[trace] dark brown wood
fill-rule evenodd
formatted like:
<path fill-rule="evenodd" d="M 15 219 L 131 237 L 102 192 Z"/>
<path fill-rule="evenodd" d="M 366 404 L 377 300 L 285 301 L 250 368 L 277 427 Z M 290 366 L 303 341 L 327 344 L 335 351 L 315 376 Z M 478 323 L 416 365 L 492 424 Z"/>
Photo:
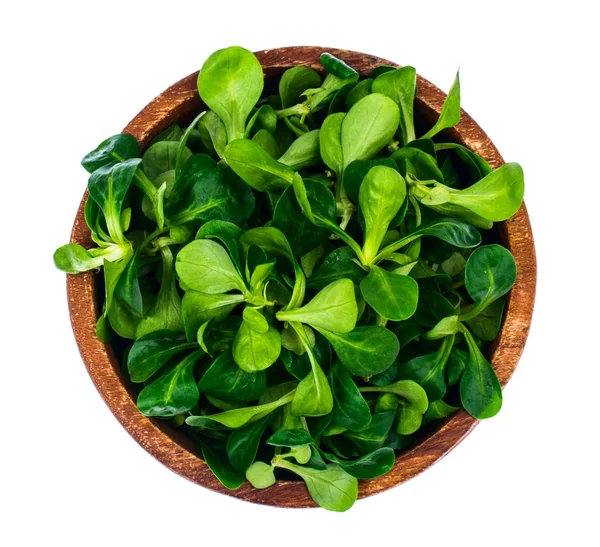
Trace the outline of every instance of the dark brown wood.
<path fill-rule="evenodd" d="M 266 490 L 256 490 L 246 483 L 236 491 L 226 490 L 213 475 L 188 441 L 169 429 L 162 423 L 143 416 L 138 410 L 120 372 L 120 366 L 111 348 L 97 340 L 95 333 L 95 323 L 99 313 L 96 297 L 96 277 L 90 273 L 67 276 L 68 301 L 74 333 L 85 365 L 98 391 L 117 419 L 140 445 L 174 472 L 202 486 L 252 502 L 283 507 L 310 507 L 315 506 L 302 482 L 280 481 Z M 536 258 L 531 228 L 524 204 L 513 218 L 499 226 L 500 237 L 514 254 L 518 269 L 517 282 L 510 293 L 503 328 L 492 349 L 491 362 L 503 387 L 508 382 L 517 365 L 528 335 L 534 303 L 536 283 Z M 459 411 L 412 449 L 398 457 L 392 471 L 378 479 L 360 482 L 359 498 L 366 497 L 405 482 L 438 461 L 458 444 L 479 423 L 464 411 Z M 173 85 L 146 106 L 123 130 L 136 137 L 144 149 L 152 138 L 175 121 L 189 121 L 203 106 L 197 94 L 196 83 L 198 73 L 194 73 Z M 256 53 L 264 69 L 268 88 L 285 69 L 295 65 L 306 65 L 322 72 L 319 57 L 323 47 L 289 47 L 262 51 Z M 504 163 L 497 149 L 484 132 L 464 110 L 460 124 L 451 133 L 452 138 L 477 152 L 495 168 Z M 432 122 L 441 109 L 446 94 L 418 75 L 417 114 Z M 384 64 L 399 66 L 371 55 L 336 49 L 326 49 L 365 75 L 375 67 Z M 72 241 L 86 246 L 91 243 L 89 230 L 84 221 L 84 206 L 87 192 L 78 210 L 71 237 Z"/>

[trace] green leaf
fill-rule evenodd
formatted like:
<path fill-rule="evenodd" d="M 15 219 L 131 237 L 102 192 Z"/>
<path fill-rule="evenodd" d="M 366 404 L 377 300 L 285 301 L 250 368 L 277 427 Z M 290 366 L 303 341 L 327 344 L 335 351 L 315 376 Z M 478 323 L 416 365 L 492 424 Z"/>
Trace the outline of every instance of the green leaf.
<path fill-rule="evenodd" d="M 384 444 L 392 427 L 395 417 L 395 411 L 390 410 L 382 412 L 377 412 L 373 414 L 370 423 L 365 427 L 344 433 L 344 437 L 350 440 L 358 449 L 360 453 L 369 453 L 381 448 Z"/>
<path fill-rule="evenodd" d="M 92 173 L 99 168 L 111 164 L 134 158 L 140 158 L 140 147 L 138 141 L 131 135 L 125 133 L 121 133 L 110 137 L 104 141 L 95 149 L 87 154 L 81 161 L 82 166 L 90 173 Z"/>
<path fill-rule="evenodd" d="M 441 400 L 430 402 L 428 410 L 423 418 L 423 425 L 425 425 L 436 420 L 447 418 L 459 409 L 459 407 L 452 406 L 448 404 Z"/>
<path fill-rule="evenodd" d="M 328 464 L 326 470 L 318 470 L 294 464 L 284 459 L 277 459 L 275 465 L 291 471 L 298 475 L 304 480 L 312 498 L 317 504 L 326 509 L 332 511 L 343 512 L 347 510 L 353 505 L 357 498 L 358 494 L 358 483 L 357 479 L 348 474 L 339 466 L 335 464 Z"/>
<path fill-rule="evenodd" d="M 492 417 L 498 413 L 502 405 L 502 393 L 500 384 L 494 370 L 482 354 L 469 331 L 464 327 L 463 332 L 469 348 L 469 358 L 460 382 L 460 394 L 461 402 L 466 411 L 477 419 L 484 419 Z"/>
<path fill-rule="evenodd" d="M 243 295 L 239 294 L 221 294 L 215 295 L 202 293 L 197 291 L 189 290 L 184 295 L 181 306 L 184 325 L 187 336 L 189 340 L 195 339 L 197 332 L 201 325 L 213 318 L 219 320 L 227 316 L 236 306 L 244 301 Z"/>
<path fill-rule="evenodd" d="M 373 92 L 382 94 L 390 98 L 398 105 L 400 112 L 400 128 L 402 141 L 405 145 L 416 139 L 414 124 L 414 102 L 417 89 L 415 68 L 408 66 L 391 70 L 377 76 L 373 82 L 372 89 Z"/>
<path fill-rule="evenodd" d="M 344 104 L 345 102 L 346 109 L 350 109 L 353 105 L 372 92 L 373 79 L 368 78 L 355 85 L 350 89 L 348 91 L 345 97 Z"/>
<path fill-rule="evenodd" d="M 316 226 L 325 228 L 336 235 L 352 248 L 358 257 L 362 258 L 362 251 L 356 242 L 343 230 L 338 225 L 336 219 L 336 207 L 335 198 L 332 192 L 321 183 L 309 179 L 303 180 L 298 175 L 294 180 L 294 188 L 297 199 L 300 196 L 304 213 Z"/>
<path fill-rule="evenodd" d="M 145 416 L 166 417 L 171 417 L 188 411 L 196 405 L 199 398 L 199 394 L 193 372 L 194 365 L 205 352 L 198 350 L 185 358 L 171 370 L 144 387 L 138 396 L 137 403 L 138 408 Z"/>
<path fill-rule="evenodd" d="M 271 225 L 280 230 L 286 237 L 293 251 L 295 256 L 300 257 L 329 239 L 330 233 L 328 229 L 321 227 L 317 227 L 303 214 L 300 206 L 297 201 L 293 187 L 289 187 L 283 192 L 276 205 L 274 210 Z"/>
<path fill-rule="evenodd" d="M 114 262 L 107 260 L 105 255 L 103 267 L 104 274 L 105 296 L 105 314 L 106 316 L 113 306 L 115 290 L 120 278 L 130 262 L 133 258 L 134 254 L 132 251 L 130 244 L 128 244 L 124 256 L 119 260 Z"/>
<path fill-rule="evenodd" d="M 127 356 L 127 368 L 131 381 L 137 383 L 146 381 L 170 359 L 178 353 L 194 346 L 188 343 L 183 335 L 179 333 L 168 331 L 156 331 L 147 334 L 137 339 L 133 344 Z"/>
<path fill-rule="evenodd" d="M 384 318 L 395 321 L 403 321 L 412 316 L 417 308 L 419 290 L 417 282 L 409 276 L 391 273 L 377 266 L 371 266 L 369 275 L 360 282 L 360 290 L 367 303 Z"/>
<path fill-rule="evenodd" d="M 244 231 L 236 225 L 230 222 L 217 220 L 213 220 L 205 223 L 198 230 L 195 239 L 218 239 L 226 248 L 240 275 L 243 271 L 241 264 L 242 249 L 239 240 Z"/>
<path fill-rule="evenodd" d="M 386 258 L 386 257 L 412 242 L 423 236 L 432 236 L 457 247 L 464 248 L 470 248 L 475 247 L 481 243 L 481 235 L 474 227 L 461 221 L 455 219 L 443 217 L 433 221 L 429 224 L 418 229 L 397 241 L 388 245 L 382 249 L 372 262 L 376 263 Z"/>
<path fill-rule="evenodd" d="M 296 416 L 319 416 L 329 414 L 333 407 L 333 400 L 330 386 L 322 369 L 316 361 L 313 361 L 311 371 L 298 385 L 295 396 L 292 402 L 291 413 Z"/>
<path fill-rule="evenodd" d="M 292 184 L 294 173 L 293 169 L 274 159 L 255 142 L 247 139 L 239 139 L 229 143 L 225 151 L 225 158 L 228 164 L 235 173 L 250 186 L 260 192 L 283 190 Z"/>
<path fill-rule="evenodd" d="M 268 425 L 271 417 L 269 415 L 258 421 L 249 424 L 241 428 L 235 429 L 231 434 L 226 444 L 226 451 L 233 468 L 240 472 L 244 473 L 250 466 L 256 457 L 261 437 Z"/>
<path fill-rule="evenodd" d="M 362 250 L 365 260 L 368 264 L 377 254 L 390 224 L 397 214 L 406 198 L 407 191 L 405 181 L 397 171 L 389 167 L 383 166 L 375 166 L 370 169 L 361 184 L 359 194 L 359 203 L 364 220 L 365 228 L 365 238 Z"/>
<path fill-rule="evenodd" d="M 320 152 L 320 139 L 319 141 L 320 130 L 316 129 L 302 135 L 295 140 L 278 161 L 296 171 L 298 170 L 317 166 L 322 163 Z"/>
<path fill-rule="evenodd" d="M 459 74 L 457 73 L 454 82 L 445 100 L 439 117 L 434 126 L 424 135 L 420 138 L 431 138 L 443 130 L 449 128 L 453 127 L 459 123 L 460 119 L 460 87 Z"/>
<path fill-rule="evenodd" d="M 345 169 L 353 160 L 370 159 L 389 142 L 398 128 L 400 116 L 398 106 L 389 98 L 376 92 L 363 98 L 350 109 L 347 115 L 343 118 L 340 135 L 341 139 L 343 162 L 342 168 Z"/>
<path fill-rule="evenodd" d="M 138 253 L 136 252 L 127 265 L 119 277 L 114 289 L 114 296 L 126 304 L 139 315 L 143 315 L 143 302 L 141 290 L 138 277 Z"/>
<path fill-rule="evenodd" d="M 199 381 L 198 388 L 202 393 L 227 401 L 245 403 L 259 399 L 265 391 L 266 381 L 266 375 L 263 371 L 253 372 L 246 372 L 239 367 L 233 359 L 232 353 L 228 350 L 217 357 Z"/>
<path fill-rule="evenodd" d="M 103 212 L 111 239 L 116 243 L 122 244 L 124 240 L 123 231 L 121 224 L 121 210 L 126 195 L 133 180 L 135 173 L 140 162 L 140 158 L 133 158 L 114 165 L 108 164 L 95 170 L 90 176 L 88 183 L 88 189 L 90 196 L 98 205 Z"/>
<path fill-rule="evenodd" d="M 523 200 L 524 190 L 524 178 L 521 166 L 516 163 L 507 163 L 488 174 L 478 182 L 463 190 L 456 190 L 450 189 L 450 203 L 467 209 L 488 220 L 497 222 L 506 220 L 513 216 L 519 209 Z"/>
<path fill-rule="evenodd" d="M 269 328 L 269 324 L 264 316 L 258 309 L 248 306 L 246 306 L 243 311 L 243 321 L 249 325 L 251 329 L 258 333 L 263 334 L 267 332 Z"/>
<path fill-rule="evenodd" d="M 273 446 L 290 447 L 302 446 L 312 444 L 316 441 L 309 435 L 307 431 L 303 429 L 284 429 L 278 431 L 267 439 L 266 443 Z"/>
<path fill-rule="evenodd" d="M 419 296 L 419 300 L 417 310 L 412 319 L 426 328 L 431 329 L 443 319 L 454 315 L 455 311 L 454 307 L 448 299 L 438 292 L 431 290 L 421 289 Z"/>
<path fill-rule="evenodd" d="M 445 367 L 454 343 L 454 335 L 445 338 L 436 352 L 416 357 L 400 366 L 398 370 L 398 378 L 406 380 L 412 380 L 418 383 L 426 392 L 428 400 L 434 401 L 443 398 L 446 392 L 446 382 Z"/>
<path fill-rule="evenodd" d="M 202 67 L 198 76 L 198 89 L 200 96 L 206 105 L 218 115 L 225 125 L 229 142 L 244 137 L 246 120 L 252 109 L 258 101 L 263 91 L 263 73 L 261 65 L 252 52 L 237 46 L 224 49 L 218 50 L 209 57 Z"/>
<path fill-rule="evenodd" d="M 254 330 L 248 322 L 244 320 L 234 340 L 232 348 L 234 359 L 238 366 L 247 372 L 254 372 L 263 370 L 271 366 L 278 358 L 281 351 L 281 336 L 278 330 L 274 326 L 269 326 L 266 332 L 261 333 Z"/>
<path fill-rule="evenodd" d="M 207 221 L 218 220 L 241 224 L 249 218 L 254 209 L 254 195 L 247 185 L 227 166 L 219 165 L 211 158 L 204 154 L 194 154 L 184 165 L 168 198 L 165 211 L 172 224 L 182 224 L 197 220 Z"/>
<path fill-rule="evenodd" d="M 411 406 L 414 406 L 421 414 L 425 413 L 428 407 L 428 399 L 425 390 L 418 384 L 411 380 L 401 380 L 389 385 L 378 387 L 370 387 L 360 388 L 360 392 L 369 392 L 392 393 L 398 396 Z"/>
<path fill-rule="evenodd" d="M 385 474 L 390 471 L 395 462 L 394 450 L 387 447 L 383 447 L 369 453 L 362 457 L 352 461 L 342 460 L 332 454 L 324 453 L 324 456 L 331 461 L 338 464 L 342 469 L 352 476 L 364 480 L 373 479 Z"/>
<path fill-rule="evenodd" d="M 276 481 L 273 467 L 261 461 L 256 461 L 246 471 L 246 479 L 251 483 L 254 488 L 263 489 L 272 486 Z"/>
<path fill-rule="evenodd" d="M 67 273 L 74 274 L 100 268 L 104 262 L 104 255 L 93 256 L 90 252 L 80 245 L 71 243 L 58 247 L 53 256 L 54 264 L 60 270 Z"/>
<path fill-rule="evenodd" d="M 421 427 L 423 419 L 423 414 L 413 406 L 399 406 L 397 414 L 396 432 L 401 435 L 410 435 L 416 432 Z"/>
<path fill-rule="evenodd" d="M 335 403 L 334 416 L 335 423 L 349 429 L 355 429 L 367 426 L 371 419 L 371 414 L 368 405 L 345 368 L 338 362 L 332 367 L 330 375 L 331 386 Z"/>
<path fill-rule="evenodd" d="M 139 337 L 150 332 L 158 330 L 184 331 L 184 326 L 182 314 L 181 299 L 178 291 L 173 269 L 173 257 L 169 247 L 161 247 L 160 251 L 162 258 L 162 280 L 160 289 L 154 305 L 152 307 L 139 323 L 136 332 L 136 337 Z"/>
<path fill-rule="evenodd" d="M 246 289 L 245 283 L 224 248 L 214 241 L 207 239 L 199 239 L 191 242 L 180 250 L 176 258 L 176 271 L 181 282 L 189 289 L 210 294 L 220 294 L 235 289 L 244 293 Z"/>
<path fill-rule="evenodd" d="M 357 160 L 350 163 L 345 170 L 343 183 L 349 197 L 355 204 L 359 204 L 359 196 L 361 184 L 369 171 L 376 166 L 385 166 L 393 169 L 397 169 L 397 164 L 392 158 L 375 158 L 370 160 Z"/>
<path fill-rule="evenodd" d="M 227 130 L 221 118 L 214 111 L 208 110 L 198 122 L 198 127 L 199 131 L 206 134 L 210 139 L 210 141 L 217 155 L 221 158 L 224 156 L 224 151 L 227 144 Z"/>
<path fill-rule="evenodd" d="M 410 174 L 420 181 L 427 181 L 434 180 L 441 183 L 445 181 L 442 173 L 438 167 L 435 157 L 416 147 L 410 146 L 396 150 L 391 156 L 391 159 L 395 160 L 400 168 L 401 172 L 405 177 Z"/>
<path fill-rule="evenodd" d="M 190 416 L 186 419 L 186 423 L 191 426 L 203 426 L 206 420 L 214 421 L 223 425 L 231 429 L 236 429 L 256 420 L 260 419 L 280 407 L 291 402 L 295 392 L 292 390 L 273 402 L 250 407 L 239 408 L 216 414 L 201 416 Z"/>
<path fill-rule="evenodd" d="M 447 378 L 449 386 L 453 386 L 459 383 L 469 358 L 469 354 L 455 346 L 452 349 L 446 367 Z"/>
<path fill-rule="evenodd" d="M 325 164 L 336 173 L 339 177 L 343 171 L 344 167 L 344 161 L 341 138 L 342 124 L 346 116 L 345 112 L 328 115 L 322 125 L 320 131 L 320 154 Z"/>
<path fill-rule="evenodd" d="M 498 336 L 502 323 L 504 309 L 506 303 L 504 299 L 500 298 L 489 305 L 474 318 L 466 322 L 471 331 L 480 339 L 485 342 L 491 342 Z"/>
<path fill-rule="evenodd" d="M 179 146 L 179 141 L 160 141 L 151 145 L 144 153 L 142 157 L 142 166 L 145 173 L 150 179 L 154 181 L 161 175 L 169 171 L 175 170 L 176 166 L 176 158 Z M 185 162 L 192 155 L 191 151 L 184 146 L 180 161 Z"/>
<path fill-rule="evenodd" d="M 201 443 L 203 458 L 210 469 L 219 481 L 228 489 L 234 490 L 240 487 L 243 483 L 245 478 L 243 474 L 235 470 L 229 462 L 225 448 L 221 446 L 210 445 L 205 441 Z"/>
<path fill-rule="evenodd" d="M 328 285 L 314 296 L 312 300 L 302 307 L 278 312 L 275 316 L 281 321 L 293 321 L 306 323 L 316 328 L 321 328 L 341 333 L 348 333 L 355 327 L 358 314 L 353 282 L 348 279 L 340 279 Z"/>
<path fill-rule="evenodd" d="M 268 104 L 264 104 L 256 111 L 248 123 L 246 129 L 246 138 L 249 138 L 253 129 L 259 130 L 263 129 L 274 135 L 277 124 L 278 117 L 276 112 L 273 107 Z"/>
<path fill-rule="evenodd" d="M 386 328 L 378 326 L 357 327 L 348 334 L 336 333 L 322 329 L 318 329 L 332 345 L 339 359 L 351 374 L 363 377 L 370 376 L 382 372 L 390 366 L 396 358 L 400 349 L 397 337 Z"/>
<path fill-rule="evenodd" d="M 271 227 L 263 227 L 249 230 L 242 235 L 240 242 L 246 249 L 252 245 L 257 245 L 268 254 L 280 258 L 288 260 L 294 269 L 296 280 L 291 298 L 288 307 L 294 307 L 301 304 L 304 297 L 306 279 L 298 263 L 294 257 L 292 250 L 284 234 L 278 229 Z"/>
<path fill-rule="evenodd" d="M 303 66 L 295 66 L 285 71 L 282 76 L 279 82 L 279 93 L 283 108 L 287 108 L 294 105 L 300 101 L 301 94 L 307 89 L 320 87 L 321 81 L 320 75 L 313 69 Z"/>
<path fill-rule="evenodd" d="M 474 306 L 459 318 L 464 321 L 469 320 L 476 316 L 488 306 L 506 294 L 512 287 L 516 280 L 517 270 L 514 258 L 510 251 L 499 245 L 494 244 L 477 248 L 470 256 L 465 267 L 465 287 L 470 296 L 474 301 Z"/>
<path fill-rule="evenodd" d="M 318 269 L 307 281 L 307 287 L 313 289 L 319 290 L 337 280 L 346 278 L 358 284 L 364 279 L 367 274 L 354 260 L 355 254 L 352 249 L 346 246 L 343 246 L 336 249 L 329 254 Z"/>
<path fill-rule="evenodd" d="M 329 414 L 333 407 L 333 396 L 327 379 L 313 352 L 303 326 L 295 323 L 289 323 L 298 334 L 305 348 L 311 367 L 310 371 L 301 381 L 296 390 L 290 409 L 291 416 L 319 416 Z"/>
<path fill-rule="evenodd" d="M 257 144 L 266 152 L 273 158 L 276 159 L 281 156 L 281 151 L 280 146 L 273 135 L 264 129 L 260 129 L 252 138 L 251 140 Z"/>

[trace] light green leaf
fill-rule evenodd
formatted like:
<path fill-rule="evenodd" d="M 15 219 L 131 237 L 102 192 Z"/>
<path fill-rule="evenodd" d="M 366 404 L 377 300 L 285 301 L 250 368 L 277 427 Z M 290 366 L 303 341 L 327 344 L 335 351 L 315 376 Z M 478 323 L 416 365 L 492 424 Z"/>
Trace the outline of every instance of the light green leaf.
<path fill-rule="evenodd" d="M 180 250 L 176 258 L 176 271 L 181 282 L 189 289 L 210 294 L 219 294 L 235 289 L 245 293 L 246 289 L 244 282 L 226 251 L 220 244 L 208 239 L 199 239 L 191 242 Z"/>
<path fill-rule="evenodd" d="M 261 333 L 254 330 L 250 324 L 244 320 L 233 342 L 232 350 L 235 361 L 241 369 L 247 372 L 254 372 L 263 370 L 271 366 L 278 358 L 281 351 L 281 336 L 278 330 L 274 326 L 269 326 L 266 332 Z"/>
<path fill-rule="evenodd" d="M 273 158 L 254 141 L 245 139 L 239 139 L 229 143 L 224 153 L 227 163 L 236 174 L 250 186 L 259 192 L 274 191 L 281 191 L 292 184 L 294 174 L 294 170 Z"/>
<path fill-rule="evenodd" d="M 416 94 L 416 72 L 415 68 L 408 66 L 389 71 L 379 75 L 374 81 L 372 87 L 372 92 L 382 94 L 392 99 L 399 106 L 400 112 L 400 127 L 402 138 L 402 143 L 405 145 L 416 139 L 414 124 L 414 101 Z"/>
<path fill-rule="evenodd" d="M 285 311 L 278 312 L 276 316 L 280 321 L 293 321 L 306 323 L 316 328 L 322 328 L 336 332 L 345 333 L 352 331 L 355 327 L 358 313 L 353 281 L 346 279 L 340 279 L 328 285 L 318 293 L 312 300 L 302 307 Z"/>
<path fill-rule="evenodd" d="M 327 510 L 343 512 L 349 509 L 357 499 L 358 493 L 358 480 L 347 473 L 338 464 L 328 464 L 326 470 L 319 470 L 294 464 L 284 459 L 275 459 L 274 466 L 281 467 L 299 475 L 304 480 L 312 498 L 316 503 Z"/>
<path fill-rule="evenodd" d="M 229 141 L 243 137 L 247 118 L 251 111 L 258 101 L 263 91 L 263 73 L 261 65 L 253 53 L 240 47 L 235 46 L 213 52 L 203 65 L 198 77 L 198 89 L 200 96 L 207 106 L 219 116 L 225 125 Z"/>
<path fill-rule="evenodd" d="M 365 261 L 369 263 L 377 254 L 380 246 L 391 222 L 397 214 L 406 198 L 407 191 L 404 179 L 396 170 L 385 166 L 375 166 L 369 170 L 360 187 L 359 194 L 359 203 L 364 220 L 365 232 L 365 240 L 362 248 Z"/>
<path fill-rule="evenodd" d="M 460 86 L 459 73 L 457 72 L 454 82 L 445 100 L 439 117 L 435 124 L 421 139 L 430 138 L 434 136 L 444 129 L 451 128 L 458 124 L 460 120 Z"/>

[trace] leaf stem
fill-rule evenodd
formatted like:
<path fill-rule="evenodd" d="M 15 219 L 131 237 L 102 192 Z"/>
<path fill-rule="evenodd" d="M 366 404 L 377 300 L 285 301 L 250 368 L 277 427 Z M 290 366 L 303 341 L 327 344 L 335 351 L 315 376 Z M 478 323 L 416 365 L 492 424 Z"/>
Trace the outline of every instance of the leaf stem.
<path fill-rule="evenodd" d="M 276 111 L 277 113 L 278 119 L 285 118 L 296 115 L 304 117 L 310 112 L 310 108 L 304 104 L 297 104 L 293 106 L 283 109 Z"/>

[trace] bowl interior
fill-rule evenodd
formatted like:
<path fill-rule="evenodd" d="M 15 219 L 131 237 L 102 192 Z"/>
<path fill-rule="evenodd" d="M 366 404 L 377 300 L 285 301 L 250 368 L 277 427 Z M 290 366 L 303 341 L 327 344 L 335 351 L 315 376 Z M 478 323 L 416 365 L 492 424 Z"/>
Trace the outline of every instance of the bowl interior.
<path fill-rule="evenodd" d="M 212 489 L 251 501 L 273 505 L 303 507 L 314 506 L 303 484 L 294 480 L 281 481 L 267 490 L 255 490 L 247 483 L 235 491 L 226 490 L 213 476 L 202 459 L 200 451 L 191 439 L 165 421 L 144 417 L 136 408 L 137 391 L 124 377 L 120 363 L 124 345 L 117 343 L 113 347 L 100 343 L 95 336 L 95 323 L 101 309 L 103 285 L 102 275 L 87 273 L 68 277 L 67 287 L 73 328 L 83 359 L 98 390 L 119 421 L 142 446 L 171 469 L 192 481 Z M 528 217 L 524 206 L 511 220 L 497 225 L 493 235 L 512 251 L 517 262 L 519 277 L 509 296 L 503 326 L 499 337 L 492 345 L 488 356 L 503 386 L 507 383 L 515 368 L 525 343 L 531 318 L 535 288 L 535 255 Z M 404 482 L 437 461 L 463 439 L 477 422 L 462 409 L 451 417 L 423 430 L 414 446 L 398 456 L 394 467 L 387 475 L 371 481 L 361 481 L 359 497 L 364 497 Z M 124 130 L 138 138 L 143 151 L 155 136 L 175 122 L 186 125 L 205 107 L 198 96 L 195 73 L 181 80 L 155 99 L 136 116 Z M 286 69 L 297 64 L 309 66 L 323 73 L 319 58 L 322 48 L 296 47 L 257 52 L 265 73 L 265 95 L 276 94 L 279 77 Z M 495 168 L 503 163 L 501 156 L 482 130 L 464 111 L 460 125 L 444 132 L 444 139 L 462 144 L 476 151 Z M 416 100 L 415 121 L 418 135 L 424 133 L 436 120 L 445 96 L 439 89 L 418 76 L 419 93 Z M 366 76 L 375 66 L 395 64 L 372 56 L 343 50 L 327 49 Z M 82 216 L 87 192 L 79 209 L 72 233 L 72 241 L 85 245 L 91 245 L 90 233 Z"/>

